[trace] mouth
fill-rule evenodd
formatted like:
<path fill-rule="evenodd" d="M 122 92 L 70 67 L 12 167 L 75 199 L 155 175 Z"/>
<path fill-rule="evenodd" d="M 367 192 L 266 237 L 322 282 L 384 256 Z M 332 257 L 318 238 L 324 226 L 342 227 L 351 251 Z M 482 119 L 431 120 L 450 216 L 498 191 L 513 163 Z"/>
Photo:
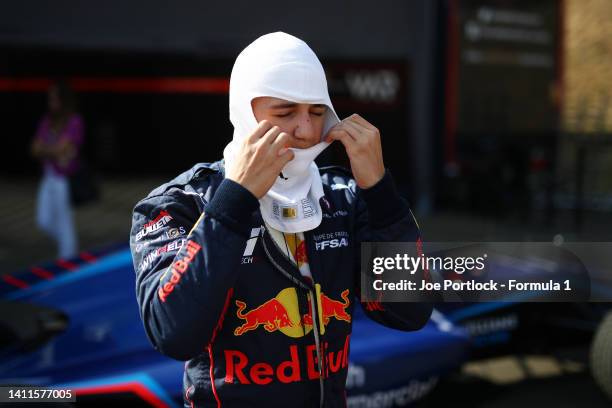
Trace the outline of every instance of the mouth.
<path fill-rule="evenodd" d="M 309 141 L 297 139 L 293 139 L 290 147 L 292 148 L 301 149 L 306 149 L 314 146 L 319 143 L 314 141 Z"/>

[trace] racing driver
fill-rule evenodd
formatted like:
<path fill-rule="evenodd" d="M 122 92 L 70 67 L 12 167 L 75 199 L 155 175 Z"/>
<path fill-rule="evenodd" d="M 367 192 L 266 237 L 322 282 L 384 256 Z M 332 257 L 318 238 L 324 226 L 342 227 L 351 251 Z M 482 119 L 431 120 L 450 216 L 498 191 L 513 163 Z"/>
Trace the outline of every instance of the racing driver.
<path fill-rule="evenodd" d="M 279 32 L 262 36 L 245 48 L 235 61 L 230 80 L 230 119 L 234 129 L 232 141 L 224 149 L 222 161 L 202 163 L 155 189 L 134 208 L 130 241 L 136 275 L 136 294 L 146 334 L 158 352 L 186 362 L 183 380 L 185 407 L 287 407 L 321 407 L 346 407 L 345 383 L 348 369 L 350 336 L 355 303 L 360 303 L 368 317 L 386 326 L 404 331 L 419 330 L 428 320 L 432 311 L 430 303 L 360 302 L 359 267 L 361 241 L 421 243 L 418 228 L 408 204 L 401 198 L 389 173 L 384 167 L 379 130 L 356 113 L 340 122 L 332 106 L 322 65 L 307 44 L 294 36 Z M 313 159 L 334 141 L 344 145 L 352 172 L 338 167 L 318 168 Z"/>

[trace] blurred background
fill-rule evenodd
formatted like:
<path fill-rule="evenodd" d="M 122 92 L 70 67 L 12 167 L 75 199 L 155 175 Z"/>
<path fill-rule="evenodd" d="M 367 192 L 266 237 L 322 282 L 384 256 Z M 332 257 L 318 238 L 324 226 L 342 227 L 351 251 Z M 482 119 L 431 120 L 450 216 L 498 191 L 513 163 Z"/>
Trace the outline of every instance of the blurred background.
<path fill-rule="evenodd" d="M 281 30 L 302 38 L 314 49 L 326 69 L 332 101 L 341 118 L 357 112 L 381 130 L 385 160 L 403 195 L 409 199 L 426 241 L 553 241 L 609 241 L 612 224 L 612 6 L 611 0 L 443 0 L 378 1 L 352 0 L 293 2 L 280 1 L 254 2 L 239 0 L 224 2 L 139 0 L 95 2 L 24 0 L 4 3 L 0 15 L 0 101 L 2 145 L 0 165 L 0 271 L 5 284 L 22 287 L 25 283 L 9 273 L 57 259 L 57 243 L 38 228 L 36 214 L 44 167 L 32 154 L 32 146 L 49 106 L 49 88 L 60 79 L 75 92 L 77 103 L 71 113 L 80 115 L 82 128 L 76 148 L 80 160 L 88 169 L 81 180 L 90 199 L 72 207 L 78 254 L 84 259 L 97 250 L 127 243 L 133 206 L 153 188 L 200 162 L 219 160 L 233 133 L 228 114 L 228 83 L 234 59 L 243 48 L 261 34 Z M 508 388 L 490 393 L 491 406 L 513 406 L 515 402 L 570 389 L 585 403 L 604 404 L 605 400 L 579 365 L 569 372 L 554 361 L 538 362 L 531 371 L 511 357 L 507 360 L 467 368 L 469 374 Z M 347 164 L 338 145 L 319 158 L 320 164 Z M 557 406 L 572 400 L 564 393 Z"/>

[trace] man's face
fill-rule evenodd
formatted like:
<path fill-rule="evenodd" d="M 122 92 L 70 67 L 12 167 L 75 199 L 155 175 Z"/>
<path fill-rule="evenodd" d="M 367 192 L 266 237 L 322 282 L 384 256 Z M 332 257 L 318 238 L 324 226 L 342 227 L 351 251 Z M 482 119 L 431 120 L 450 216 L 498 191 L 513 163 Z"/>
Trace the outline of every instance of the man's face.
<path fill-rule="evenodd" d="M 290 144 L 288 147 L 302 149 L 312 147 L 321 141 L 322 133 L 327 106 L 320 104 L 300 104 L 273 97 L 259 97 L 252 100 L 252 107 L 257 123 L 267 119 L 272 125 L 277 126 L 284 132 L 292 136 Z"/>

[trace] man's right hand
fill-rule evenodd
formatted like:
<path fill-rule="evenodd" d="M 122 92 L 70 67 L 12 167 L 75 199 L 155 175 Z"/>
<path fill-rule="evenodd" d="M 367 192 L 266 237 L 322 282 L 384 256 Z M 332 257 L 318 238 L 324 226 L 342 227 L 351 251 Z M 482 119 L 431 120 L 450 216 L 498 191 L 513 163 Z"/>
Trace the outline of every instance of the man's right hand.
<path fill-rule="evenodd" d="M 268 120 L 262 120 L 252 134 L 243 141 L 231 166 L 226 169 L 226 177 L 240 184 L 248 190 L 259 199 L 265 195 L 272 186 L 284 166 L 294 157 L 294 153 L 287 148 L 290 144 L 291 136 L 281 130 L 278 126 L 273 126 Z"/>

